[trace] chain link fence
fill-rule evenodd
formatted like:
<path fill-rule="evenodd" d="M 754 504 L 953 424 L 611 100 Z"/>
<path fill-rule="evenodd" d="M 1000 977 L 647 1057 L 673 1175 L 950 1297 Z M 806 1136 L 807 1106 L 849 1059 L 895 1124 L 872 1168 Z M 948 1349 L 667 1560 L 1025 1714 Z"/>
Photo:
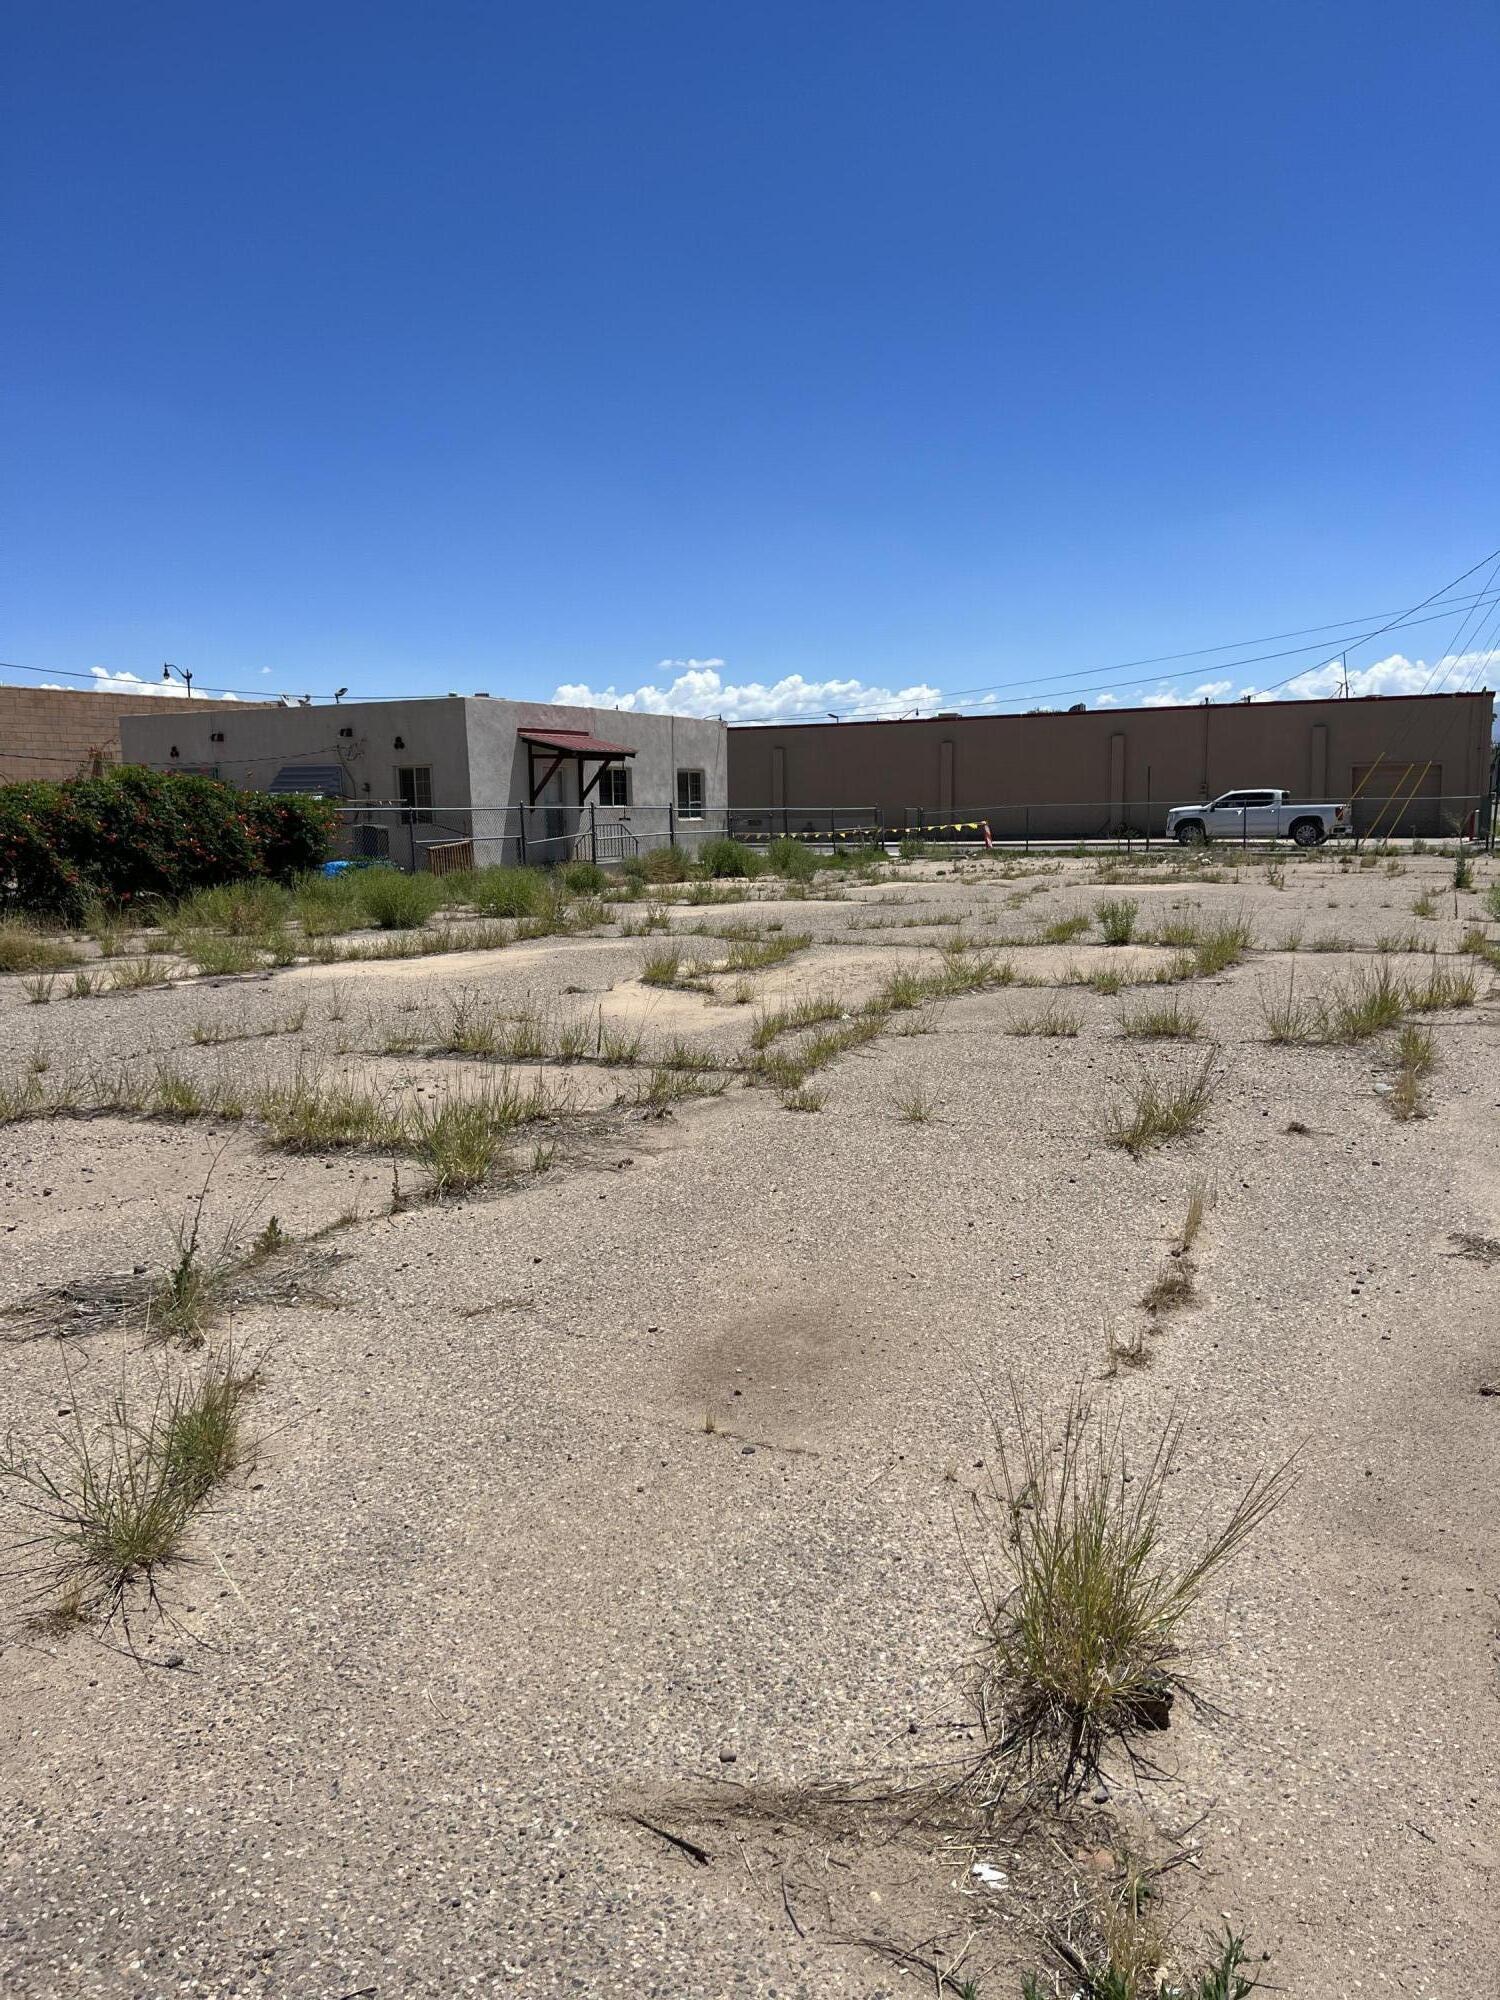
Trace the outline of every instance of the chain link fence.
<path fill-rule="evenodd" d="M 711 809 L 696 817 L 683 817 L 672 807 L 576 807 L 545 804 L 533 807 L 503 806 L 426 807 L 364 806 L 342 808 L 333 851 L 335 858 L 386 862 L 406 870 L 439 873 L 495 865 L 558 865 L 580 859 L 615 865 L 658 847 L 679 847 L 691 853 L 706 840 L 725 837 L 730 827 L 728 811 Z"/>
<path fill-rule="evenodd" d="M 807 806 L 708 808 L 701 816 L 685 817 L 671 807 L 468 806 L 454 807 L 347 806 L 342 809 L 333 852 L 336 858 L 384 862 L 406 870 L 438 873 L 494 865 L 557 865 L 580 859 L 613 866 L 665 846 L 693 853 L 707 840 L 730 837 L 756 847 L 786 837 L 820 847 L 907 842 L 1026 851 L 1082 844 L 1134 850 L 1173 842 L 1166 830 L 1167 804 L 1145 800 L 1030 803 L 952 809 Z M 1334 843 L 1421 839 L 1493 842 L 1494 802 L 1487 794 L 1377 795 L 1365 792 L 1351 802 L 1350 831 Z M 1244 813 L 1237 824 L 1212 829 L 1213 845 L 1264 846 L 1272 844 Z"/>

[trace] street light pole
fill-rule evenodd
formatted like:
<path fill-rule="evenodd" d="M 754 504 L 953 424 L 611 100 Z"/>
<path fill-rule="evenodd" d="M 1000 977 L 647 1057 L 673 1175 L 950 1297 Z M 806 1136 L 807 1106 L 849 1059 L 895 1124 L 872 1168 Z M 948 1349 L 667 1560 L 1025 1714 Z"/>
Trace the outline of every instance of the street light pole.
<path fill-rule="evenodd" d="M 164 681 L 170 682 L 174 675 L 184 683 L 187 691 L 187 698 L 191 700 L 193 673 L 192 669 L 181 669 L 172 664 L 164 664 L 162 677 Z"/>

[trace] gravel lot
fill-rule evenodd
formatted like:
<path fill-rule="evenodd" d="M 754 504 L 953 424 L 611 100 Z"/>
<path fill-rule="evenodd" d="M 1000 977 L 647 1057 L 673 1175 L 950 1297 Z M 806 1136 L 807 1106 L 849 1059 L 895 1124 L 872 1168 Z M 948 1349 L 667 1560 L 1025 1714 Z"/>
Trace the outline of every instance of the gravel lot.
<path fill-rule="evenodd" d="M 1113 883 L 1091 861 L 930 863 L 804 900 L 758 883 L 736 903 L 662 906 L 686 962 L 721 963 L 733 924 L 813 940 L 770 969 L 706 974 L 711 993 L 641 985 L 649 938 L 606 930 L 479 953 L 282 972 L 38 1006 L 0 979 L 0 1077 L 53 1079 L 166 1060 L 200 1081 L 349 1077 L 402 1104 L 475 1087 L 495 1065 L 429 1054 L 457 994 L 508 1015 L 641 1028 L 644 1060 L 535 1066 L 555 1108 L 516 1140 L 516 1173 L 464 1200 L 422 1200 L 420 1175 L 375 1152 L 273 1153 L 253 1122 L 51 1117 L 0 1126 L 0 1307 L 0 1423 L 30 1445 L 164 1368 L 201 1366 L 43 1294 L 171 1263 L 177 1231 L 202 1196 L 204 1242 L 245 1244 L 270 1218 L 335 1259 L 284 1298 L 241 1303 L 229 1329 L 241 1352 L 264 1354 L 253 1463 L 223 1489 L 163 1586 L 164 1612 L 105 1629 L 38 1630 L 26 1598 L 33 1554 L 12 1553 L 1 1618 L 0 1992 L 22 1996 L 787 1996 L 917 1995 L 934 1987 L 897 1954 L 958 1959 L 993 2000 L 1046 1960 L 1035 1925 L 1114 1825 L 1155 1853 L 1202 1845 L 1164 1880 L 1169 1918 L 1190 1939 L 1234 1916 L 1281 1990 L 1310 1997 L 1491 1991 L 1500 1849 L 1500 1394 L 1499 1231 L 1500 1013 L 1490 966 L 1456 951 L 1497 871 L 1455 894 L 1449 859 L 1402 855 L 1399 873 L 1325 853 L 1283 868 L 1154 858 Z M 1192 1627 L 1209 1713 L 1174 1718 L 1152 1784 L 1115 1783 L 1087 1839 L 970 1845 L 875 1811 L 813 1834 L 786 1802 L 786 1787 L 917 1769 L 971 1747 L 972 1555 L 1006 1384 L 1055 1405 L 1082 1379 L 1145 1440 L 1175 1404 L 1188 1420 L 1176 1505 L 1190 1523 L 1302 1448 L 1303 1478 Z M 957 934 L 1012 965 L 1016 984 L 928 1004 L 818 1072 L 821 1110 L 798 1116 L 736 1069 L 761 1012 L 830 991 L 858 1006 L 898 968 L 934 969 Z M 1378 965 L 1425 976 L 1432 954 L 1479 977 L 1476 1004 L 1428 1016 L 1439 1054 L 1424 1118 L 1391 1116 L 1389 1034 L 1352 1047 L 1270 1044 L 1262 1004 Z M 1106 1108 L 1142 1074 L 1183 1075 L 1202 1048 L 1123 1036 L 1132 1007 L 1167 990 L 1201 1012 L 1221 1077 L 1203 1132 L 1134 1158 L 1103 1139 Z M 1139 927 L 1243 913 L 1256 941 L 1242 965 L 1170 988 L 1080 984 L 1102 970 L 1144 983 L 1172 947 L 1042 942 L 1046 927 L 1111 895 L 1137 899 Z M 1147 1366 L 1110 1369 L 1107 1347 L 1148 1326 L 1137 1302 L 1161 1266 L 1195 1180 L 1212 1186 L 1195 1304 L 1149 1334 Z M 629 1101 L 671 1038 L 718 1061 L 723 1094 L 661 1108 Z M 1080 1018 L 1068 1038 L 1006 1032 L 1059 996 Z M 704 1866 L 631 1814 L 701 1846 Z M 978 1889 L 975 1851 L 1008 1880 Z"/>

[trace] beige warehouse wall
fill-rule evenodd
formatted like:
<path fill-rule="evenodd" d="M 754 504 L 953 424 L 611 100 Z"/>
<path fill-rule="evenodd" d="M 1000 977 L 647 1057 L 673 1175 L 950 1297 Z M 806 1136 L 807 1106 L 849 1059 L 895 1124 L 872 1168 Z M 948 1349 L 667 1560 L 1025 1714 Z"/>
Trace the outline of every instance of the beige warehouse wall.
<path fill-rule="evenodd" d="M 1024 716 L 970 716 L 897 722 L 743 726 L 729 730 L 729 800 L 736 813 L 772 807 L 791 815 L 820 807 L 877 810 L 893 823 L 909 808 L 929 814 L 1030 809 L 1036 832 L 1106 832 L 1123 817 L 1142 825 L 1142 805 L 1149 793 L 1156 825 L 1170 804 L 1191 803 L 1240 786 L 1279 786 L 1303 798 L 1324 791 L 1347 797 L 1356 771 L 1380 760 L 1397 770 L 1431 764 L 1447 796 L 1478 796 L 1486 788 L 1494 696 L 1477 695 L 1217 705 Z M 1098 807 L 1092 817 L 1069 808 Z"/>
<path fill-rule="evenodd" d="M 107 764 L 121 761 L 120 723 L 121 716 L 185 711 L 202 715 L 227 710 L 255 710 L 258 704 L 187 697 L 136 695 L 93 689 L 63 690 L 40 687 L 0 686 L 0 783 L 40 779 L 56 781 L 76 775 L 99 755 Z"/>

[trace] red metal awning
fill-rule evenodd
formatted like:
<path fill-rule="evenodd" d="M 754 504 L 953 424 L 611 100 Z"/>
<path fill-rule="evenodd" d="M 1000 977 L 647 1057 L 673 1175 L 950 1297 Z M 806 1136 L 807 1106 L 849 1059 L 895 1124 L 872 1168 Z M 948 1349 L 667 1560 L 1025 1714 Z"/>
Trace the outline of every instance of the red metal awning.
<path fill-rule="evenodd" d="M 586 731 L 523 728 L 518 729 L 518 736 L 529 744 L 561 754 L 592 758 L 601 757 L 628 757 L 636 754 L 635 748 L 606 741 Z"/>

